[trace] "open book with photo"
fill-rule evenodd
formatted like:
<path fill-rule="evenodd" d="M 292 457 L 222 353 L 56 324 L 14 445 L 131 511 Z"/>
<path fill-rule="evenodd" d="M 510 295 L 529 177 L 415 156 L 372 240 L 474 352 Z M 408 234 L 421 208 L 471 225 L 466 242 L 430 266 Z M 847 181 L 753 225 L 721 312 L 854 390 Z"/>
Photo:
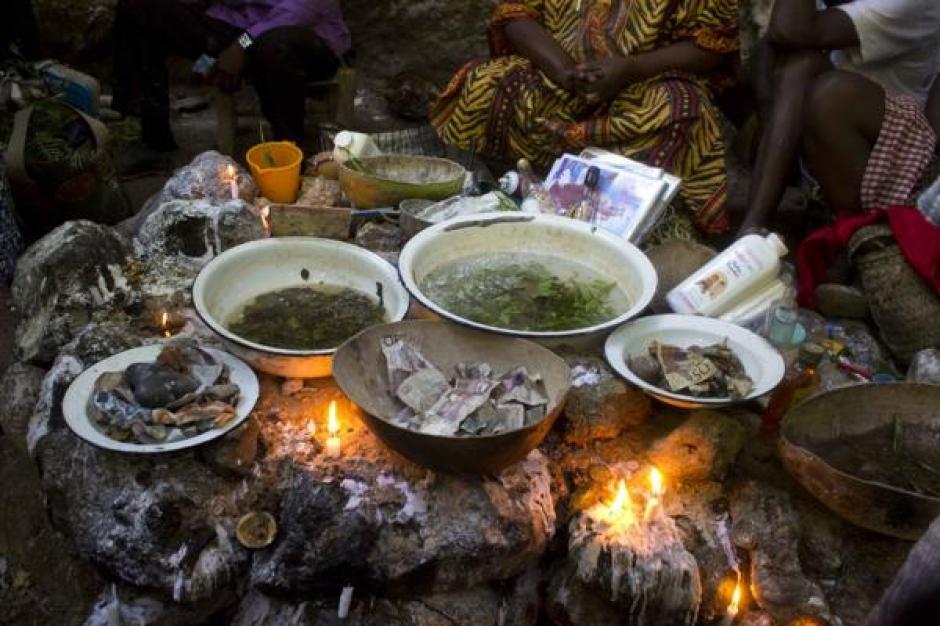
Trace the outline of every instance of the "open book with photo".
<path fill-rule="evenodd" d="M 681 184 L 681 179 L 659 168 L 655 168 L 617 154 L 598 148 L 587 148 L 578 156 L 583 162 L 617 171 L 622 179 L 621 185 L 630 186 L 643 201 L 643 206 L 631 215 L 630 224 L 624 224 L 623 231 L 619 232 L 613 228 L 608 228 L 635 244 L 641 244 L 660 219 L 678 192 Z"/>

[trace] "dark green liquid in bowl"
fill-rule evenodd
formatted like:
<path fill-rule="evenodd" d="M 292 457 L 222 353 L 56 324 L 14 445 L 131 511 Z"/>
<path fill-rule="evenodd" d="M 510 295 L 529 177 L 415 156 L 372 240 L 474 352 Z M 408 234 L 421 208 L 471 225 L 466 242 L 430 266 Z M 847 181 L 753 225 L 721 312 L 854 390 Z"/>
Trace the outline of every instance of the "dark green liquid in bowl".
<path fill-rule="evenodd" d="M 347 339 L 368 327 L 386 322 L 386 312 L 383 306 L 364 293 L 347 288 L 325 285 L 307 287 L 294 287 L 265 293 L 248 302 L 242 309 L 230 318 L 226 325 L 231 332 L 246 340 L 269 347 L 298 350 L 322 350 L 336 348 Z"/>

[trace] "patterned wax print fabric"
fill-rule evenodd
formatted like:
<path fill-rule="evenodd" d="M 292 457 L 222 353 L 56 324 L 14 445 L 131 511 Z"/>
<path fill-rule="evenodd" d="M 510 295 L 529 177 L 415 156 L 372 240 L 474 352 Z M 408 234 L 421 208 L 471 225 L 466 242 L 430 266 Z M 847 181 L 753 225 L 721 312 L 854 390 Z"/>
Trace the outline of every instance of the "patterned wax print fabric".
<path fill-rule="evenodd" d="M 528 159 L 540 168 L 547 168 L 563 151 L 577 151 L 588 146 L 602 147 L 667 170 L 684 179 L 679 196 L 701 232 L 712 235 L 729 229 L 725 206 L 727 187 L 724 146 L 719 115 L 712 97 L 730 78 L 725 74 L 706 77 L 671 72 L 629 85 L 610 103 L 592 107 L 583 98 L 556 85 L 526 59 L 514 53 L 504 33 L 505 24 L 516 19 L 534 19 L 543 25 L 577 64 L 616 55 L 628 56 L 649 52 L 682 40 L 690 40 L 705 50 L 731 54 L 738 49 L 738 0 L 634 0 L 623 2 L 608 0 L 505 0 L 496 6 L 490 28 L 491 60 L 472 62 L 462 68 L 436 102 L 430 120 L 444 142 L 500 160 Z"/>

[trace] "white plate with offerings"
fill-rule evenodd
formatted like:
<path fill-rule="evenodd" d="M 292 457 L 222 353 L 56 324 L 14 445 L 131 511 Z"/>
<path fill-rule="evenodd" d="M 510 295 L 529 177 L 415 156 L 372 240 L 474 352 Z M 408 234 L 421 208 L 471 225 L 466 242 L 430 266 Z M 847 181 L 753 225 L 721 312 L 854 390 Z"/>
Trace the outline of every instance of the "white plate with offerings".
<path fill-rule="evenodd" d="M 626 324 L 609 336 L 605 348 L 606 358 L 613 369 L 630 382 L 662 402 L 683 408 L 722 407 L 759 398 L 773 391 L 783 379 L 785 372 L 785 363 L 778 351 L 763 338 L 742 327 L 724 321 L 698 316 L 672 315 L 658 315 L 643 318 Z M 707 363 L 700 364 L 696 374 L 701 373 L 703 379 L 722 376 L 726 370 L 713 365 L 724 359 L 735 360 L 740 394 L 702 395 L 692 393 L 686 389 L 672 389 L 667 383 L 653 384 L 649 375 L 639 371 L 639 359 L 656 360 L 656 346 L 676 348 L 680 358 L 688 358 L 688 352 L 694 352 L 693 361 L 703 356 Z M 660 367 L 663 354 L 659 352 Z"/>
<path fill-rule="evenodd" d="M 125 351 L 96 363 L 73 381 L 63 398 L 63 414 L 67 424 L 74 433 L 92 445 L 113 451 L 141 454 L 169 452 L 194 447 L 216 439 L 237 427 L 247 419 L 259 398 L 258 378 L 247 364 L 226 352 L 200 346 L 192 339 L 177 339 Z"/>

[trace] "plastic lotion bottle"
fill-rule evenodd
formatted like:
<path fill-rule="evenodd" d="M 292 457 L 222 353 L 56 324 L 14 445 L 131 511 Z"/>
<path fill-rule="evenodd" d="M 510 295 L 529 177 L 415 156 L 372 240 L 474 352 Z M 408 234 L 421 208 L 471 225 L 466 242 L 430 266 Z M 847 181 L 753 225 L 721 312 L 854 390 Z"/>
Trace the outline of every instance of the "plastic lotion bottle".
<path fill-rule="evenodd" d="M 335 161 L 343 163 L 350 159 L 359 159 L 374 156 L 380 156 L 382 152 L 367 134 L 349 131 L 341 131 L 334 137 L 334 148 L 333 155 Z"/>
<path fill-rule="evenodd" d="M 667 301 L 677 314 L 713 316 L 722 314 L 731 306 L 759 290 L 778 276 L 780 269 L 780 258 L 786 255 L 788 250 L 781 238 L 774 233 L 764 237 L 754 234 L 742 238 L 667 294 Z"/>

